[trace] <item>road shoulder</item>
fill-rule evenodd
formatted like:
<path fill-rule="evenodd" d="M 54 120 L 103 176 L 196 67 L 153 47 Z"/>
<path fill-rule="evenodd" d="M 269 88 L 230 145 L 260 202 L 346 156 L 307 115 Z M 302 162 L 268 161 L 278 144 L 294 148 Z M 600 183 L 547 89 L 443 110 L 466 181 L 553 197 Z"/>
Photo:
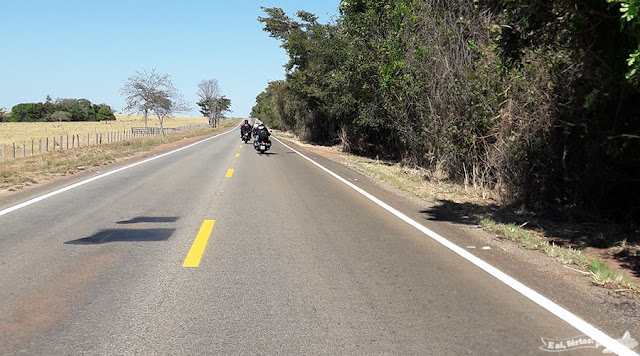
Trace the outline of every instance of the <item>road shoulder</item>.
<path fill-rule="evenodd" d="M 336 153 L 304 145 L 304 147 L 287 138 L 279 137 L 288 145 L 297 150 L 408 216 L 511 276 L 592 324 L 613 337 L 621 337 L 626 330 L 634 337 L 640 337 L 640 304 L 637 299 L 593 285 L 584 273 L 567 267 L 538 251 L 523 249 L 516 243 L 501 238 L 495 234 L 484 230 L 477 225 L 458 223 L 462 218 L 454 218 L 455 213 L 438 204 L 424 200 L 415 195 L 396 188 L 380 180 L 372 178 L 345 164 L 344 157 Z"/>

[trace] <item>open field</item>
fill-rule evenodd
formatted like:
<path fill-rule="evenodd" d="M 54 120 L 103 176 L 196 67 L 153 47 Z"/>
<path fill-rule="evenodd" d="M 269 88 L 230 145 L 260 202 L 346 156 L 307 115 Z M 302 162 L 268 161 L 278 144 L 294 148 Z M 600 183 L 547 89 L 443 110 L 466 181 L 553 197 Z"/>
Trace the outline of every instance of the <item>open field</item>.
<path fill-rule="evenodd" d="M 176 142 L 186 142 L 195 138 L 204 137 L 226 131 L 239 124 L 240 119 L 230 119 L 221 121 L 218 127 L 214 129 L 207 127 L 166 134 L 167 136 L 157 135 L 109 143 L 97 146 L 86 146 L 70 150 L 60 150 L 40 155 L 14 159 L 0 164 L 0 199 L 5 194 L 23 189 L 58 177 L 72 174 L 115 162 L 121 159 L 152 150 L 157 146 L 170 145 Z"/>
<path fill-rule="evenodd" d="M 78 135 L 111 132 L 121 132 L 130 130 L 133 127 L 144 127 L 144 121 L 141 115 L 130 115 L 116 114 L 116 121 L 92 122 L 0 122 L 0 144 L 5 144 L 9 145 L 13 143 L 17 144 L 24 141 L 43 139 L 49 137 L 65 135 Z M 166 118 L 163 125 L 166 128 L 203 124 L 208 122 L 206 118 L 202 117 L 183 117 L 178 116 Z M 160 127 L 156 117 L 150 116 L 148 119 L 147 126 L 152 127 Z"/>

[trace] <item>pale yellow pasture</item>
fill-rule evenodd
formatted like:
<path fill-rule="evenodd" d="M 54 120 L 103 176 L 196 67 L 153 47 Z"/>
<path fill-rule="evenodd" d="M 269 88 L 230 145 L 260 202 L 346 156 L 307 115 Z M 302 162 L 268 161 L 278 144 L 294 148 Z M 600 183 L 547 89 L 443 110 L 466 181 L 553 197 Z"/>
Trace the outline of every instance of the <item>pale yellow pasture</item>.
<path fill-rule="evenodd" d="M 132 115 L 116 114 L 116 121 L 92 122 L 22 122 L 18 123 L 8 122 L 0 122 L 0 145 L 4 143 L 8 145 L 15 143 L 19 146 L 24 141 L 28 142 L 32 139 L 36 140 L 64 136 L 93 134 L 98 133 L 129 131 L 133 127 L 144 127 L 144 121 L 141 115 Z M 165 118 L 163 125 L 166 128 L 204 124 L 208 123 L 207 119 L 203 117 L 176 117 Z M 148 116 L 147 126 L 152 127 L 159 127 L 158 117 Z"/>

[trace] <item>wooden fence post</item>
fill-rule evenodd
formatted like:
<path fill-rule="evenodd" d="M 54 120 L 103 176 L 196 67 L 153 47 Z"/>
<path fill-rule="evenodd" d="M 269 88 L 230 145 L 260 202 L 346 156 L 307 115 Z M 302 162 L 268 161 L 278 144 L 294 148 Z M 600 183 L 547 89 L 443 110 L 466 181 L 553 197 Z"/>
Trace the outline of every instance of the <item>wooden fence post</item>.
<path fill-rule="evenodd" d="M 15 149 L 15 143 L 12 143 L 12 158 L 14 159 L 16 158 Z"/>
<path fill-rule="evenodd" d="M 22 156 L 23 158 L 26 157 L 26 142 L 24 141 L 22 141 Z"/>
<path fill-rule="evenodd" d="M 39 142 L 39 154 L 42 154 L 42 140 L 40 137 Z"/>
<path fill-rule="evenodd" d="M 35 155 L 34 154 L 34 140 L 32 137 L 31 142 L 31 156 Z"/>
<path fill-rule="evenodd" d="M 48 136 L 45 140 L 45 152 L 49 152 L 49 143 Z"/>

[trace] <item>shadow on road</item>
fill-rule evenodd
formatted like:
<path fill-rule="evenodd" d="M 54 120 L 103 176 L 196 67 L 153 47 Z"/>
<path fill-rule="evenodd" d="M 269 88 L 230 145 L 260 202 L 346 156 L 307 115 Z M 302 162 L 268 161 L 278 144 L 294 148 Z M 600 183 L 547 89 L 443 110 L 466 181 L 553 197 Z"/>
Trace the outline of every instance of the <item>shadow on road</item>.
<path fill-rule="evenodd" d="M 178 217 L 156 217 L 142 216 L 140 217 L 136 217 L 132 219 L 128 220 L 126 220 L 115 222 L 118 224 L 125 224 L 146 223 L 157 223 L 170 222 L 174 222 L 178 220 Z"/>
<path fill-rule="evenodd" d="M 625 245 L 640 244 L 640 232 L 636 226 L 608 222 L 595 219 L 583 218 L 579 219 L 568 215 L 555 212 L 544 216 L 510 206 L 501 207 L 497 205 L 479 205 L 471 203 L 458 203 L 446 200 L 440 200 L 437 204 L 421 212 L 427 220 L 438 221 L 447 221 L 459 224 L 474 225 L 479 225 L 482 219 L 489 219 L 501 224 L 526 225 L 527 229 L 533 230 L 541 233 L 557 245 L 581 249 L 591 248 L 618 261 L 623 267 L 628 269 L 633 275 L 640 277 L 640 256 L 631 249 L 623 249 L 618 247 Z M 622 251 L 616 252 L 611 252 L 612 246 Z"/>
<path fill-rule="evenodd" d="M 165 241 L 169 239 L 177 229 L 170 228 L 172 229 L 110 229 L 102 230 L 91 236 L 65 242 L 65 244 L 78 245 L 90 245 L 107 243 L 112 242 L 142 242 Z"/>

